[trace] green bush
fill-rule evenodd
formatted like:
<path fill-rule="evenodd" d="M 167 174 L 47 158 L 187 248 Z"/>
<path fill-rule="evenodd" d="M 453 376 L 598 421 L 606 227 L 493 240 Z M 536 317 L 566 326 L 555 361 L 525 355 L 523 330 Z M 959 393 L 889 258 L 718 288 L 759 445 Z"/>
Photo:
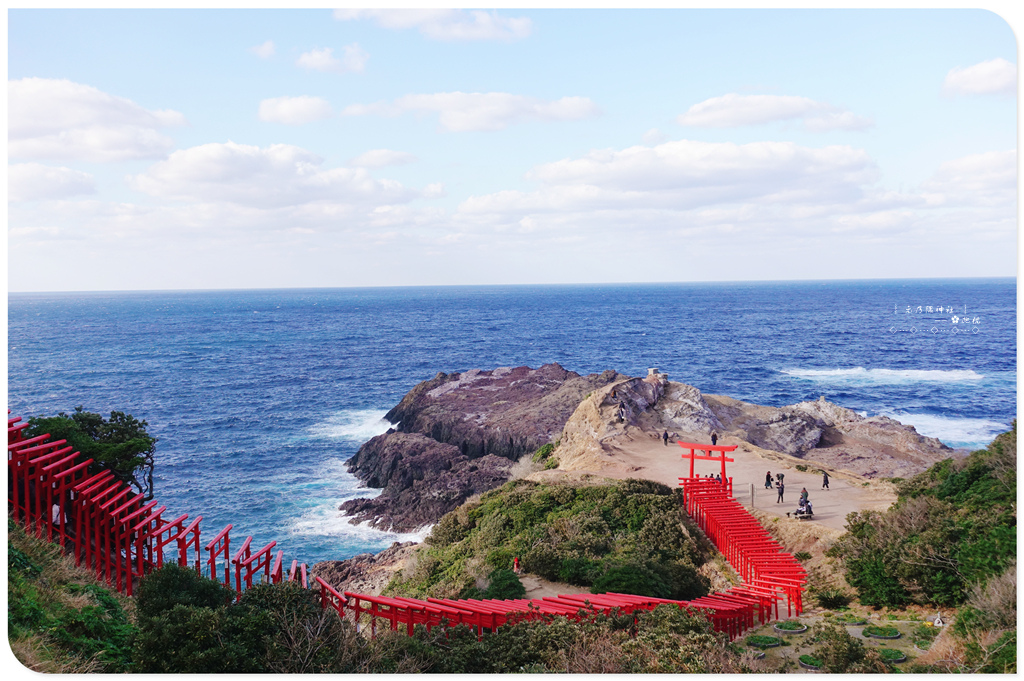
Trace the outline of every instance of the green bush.
<path fill-rule="evenodd" d="M 535 463 L 539 463 L 548 458 L 555 448 L 555 444 L 549 443 L 539 448 L 532 457 L 532 461 Z"/>
<path fill-rule="evenodd" d="M 852 599 L 850 595 L 840 589 L 832 588 L 819 591 L 815 594 L 815 598 L 819 606 L 831 610 L 839 609 L 848 606 Z"/>
<path fill-rule="evenodd" d="M 953 606 L 963 603 L 970 588 L 1004 572 L 1016 558 L 1016 422 L 1011 431 L 998 436 L 987 449 L 977 451 L 963 459 L 948 459 L 907 480 L 898 483 L 899 499 L 886 513 L 870 512 L 849 514 L 846 533 L 829 553 L 843 561 L 849 583 L 857 589 L 862 603 L 877 606 L 901 607 L 911 602 L 930 605 Z"/>
<path fill-rule="evenodd" d="M 519 578 L 512 570 L 504 569 L 497 569 L 490 573 L 488 578 L 489 584 L 484 594 L 485 598 L 505 600 L 520 599 L 526 595 L 526 590 Z"/>
<path fill-rule="evenodd" d="M 205 577 L 194 570 L 173 563 L 169 563 L 147 575 L 140 583 L 136 592 L 136 607 L 140 617 L 154 617 L 170 610 L 177 605 L 216 608 L 221 607 L 231 602 L 235 596 L 235 592 L 216 581 Z"/>
<path fill-rule="evenodd" d="M 670 586 L 658 575 L 646 567 L 634 564 L 608 568 L 606 572 L 594 580 L 591 591 L 596 594 L 612 592 L 632 594 L 664 598 L 670 598 L 672 591 Z"/>

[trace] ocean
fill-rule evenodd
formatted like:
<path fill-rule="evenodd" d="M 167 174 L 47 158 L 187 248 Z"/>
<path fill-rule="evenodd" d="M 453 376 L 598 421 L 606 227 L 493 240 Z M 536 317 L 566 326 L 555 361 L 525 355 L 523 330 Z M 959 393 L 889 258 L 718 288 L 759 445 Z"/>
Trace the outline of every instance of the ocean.
<path fill-rule="evenodd" d="M 437 373 L 556 362 L 581 375 L 611 369 L 637 377 L 653 367 L 703 391 L 777 407 L 820 396 L 866 415 L 886 414 L 954 447 L 979 448 L 1008 427 L 1016 413 L 1016 279 L 974 279 L 628 285 L 507 286 L 225 291 L 9 294 L 8 301 L 8 406 L 14 416 L 51 415 L 80 406 L 94 412 L 124 411 L 147 421 L 157 441 L 155 490 L 169 517 L 203 515 L 203 536 L 211 536 L 231 522 L 233 539 L 252 535 L 255 547 L 275 539 L 287 558 L 310 563 L 378 551 L 397 541 L 421 538 L 350 525 L 336 509 L 344 499 L 374 495 L 345 470 L 345 463 L 367 439 L 388 429 L 382 417 L 412 387 Z"/>

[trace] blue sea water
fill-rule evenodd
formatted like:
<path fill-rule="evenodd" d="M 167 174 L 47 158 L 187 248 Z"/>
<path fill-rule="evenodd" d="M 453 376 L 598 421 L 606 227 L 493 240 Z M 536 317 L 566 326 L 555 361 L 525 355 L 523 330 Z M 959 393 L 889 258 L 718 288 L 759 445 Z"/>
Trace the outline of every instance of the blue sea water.
<path fill-rule="evenodd" d="M 824 397 L 867 415 L 887 414 L 955 447 L 981 447 L 1016 416 L 1016 281 L 1012 279 L 771 283 L 470 287 L 36 294 L 9 294 L 8 405 L 14 416 L 51 415 L 80 405 L 95 412 L 126 411 L 147 422 L 157 442 L 156 495 L 171 515 L 202 513 L 204 537 L 232 523 L 232 537 L 254 536 L 254 547 L 276 539 L 287 557 L 310 563 L 378 550 L 407 537 L 350 525 L 336 509 L 344 499 L 371 495 L 345 469 L 345 462 L 364 441 L 388 428 L 382 417 L 414 385 L 441 372 L 556 362 L 581 374 L 611 370 L 643 376 L 651 366 L 709 393 L 775 406 Z"/>

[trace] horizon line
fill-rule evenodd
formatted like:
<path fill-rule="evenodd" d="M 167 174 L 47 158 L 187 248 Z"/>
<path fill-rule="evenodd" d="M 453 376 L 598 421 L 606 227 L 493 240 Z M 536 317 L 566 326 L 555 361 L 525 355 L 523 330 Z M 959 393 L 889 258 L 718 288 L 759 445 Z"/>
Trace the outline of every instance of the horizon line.
<path fill-rule="evenodd" d="M 880 282 L 976 281 L 1017 280 L 1016 274 L 1003 276 L 925 277 L 873 277 L 838 279 L 775 279 L 678 281 L 596 282 L 501 283 L 479 284 L 393 284 L 334 286 L 233 287 L 229 288 L 169 288 L 147 289 L 104 289 L 7 291 L 7 295 L 86 294 L 148 293 L 214 293 L 221 292 L 362 290 L 377 289 L 477 288 L 552 287 L 649 286 L 700 285 L 781 284 L 792 284 Z"/>

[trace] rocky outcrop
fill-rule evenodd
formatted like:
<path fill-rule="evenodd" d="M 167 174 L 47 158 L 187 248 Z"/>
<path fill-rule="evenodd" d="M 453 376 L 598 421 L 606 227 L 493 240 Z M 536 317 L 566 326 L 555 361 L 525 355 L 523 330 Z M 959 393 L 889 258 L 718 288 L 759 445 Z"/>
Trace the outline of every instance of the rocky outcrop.
<path fill-rule="evenodd" d="M 513 462 L 558 438 L 566 422 L 585 396 L 625 377 L 611 371 L 583 376 L 551 363 L 536 369 L 517 367 L 437 375 L 417 385 L 384 417 L 397 427 L 363 445 L 347 466 L 368 487 L 384 487 L 378 498 L 346 501 L 341 507 L 356 522 L 367 521 L 378 529 L 410 531 L 432 524 L 470 496 L 499 486 L 509 479 Z"/>
<path fill-rule="evenodd" d="M 377 554 L 364 553 L 343 561 L 323 561 L 312 566 L 311 573 L 327 582 L 340 593 L 347 591 L 368 595 L 379 595 L 397 571 L 405 567 L 415 552 L 418 545 L 414 542 L 395 543 L 391 547 Z"/>
<path fill-rule="evenodd" d="M 781 407 L 770 407 L 746 403 L 726 396 L 704 395 L 694 386 L 664 380 L 664 375 L 657 375 L 663 380 L 629 379 L 614 384 L 585 400 L 565 425 L 562 443 L 555 454 L 562 471 L 603 471 L 608 474 L 629 474 L 629 465 L 619 457 L 620 444 L 668 431 L 672 438 L 695 442 L 708 441 L 711 432 L 716 430 L 721 438 L 748 443 L 763 451 L 774 452 L 823 464 L 834 470 L 845 470 L 867 477 L 908 477 L 956 453 L 935 438 L 921 436 L 913 427 L 883 416 L 866 417 L 822 399 Z"/>
<path fill-rule="evenodd" d="M 411 390 L 385 417 L 401 432 L 423 434 L 437 441 L 454 445 L 470 459 L 490 454 L 515 460 L 556 439 L 563 426 L 585 395 L 622 377 L 613 371 L 582 376 L 553 363 L 532 370 L 528 367 L 500 368 L 488 371 L 478 370 L 449 374 L 441 373 Z"/>
<path fill-rule="evenodd" d="M 378 529 L 405 532 L 412 531 L 432 524 L 445 514 L 456 508 L 472 495 L 495 488 L 508 480 L 513 461 L 490 454 L 473 460 L 463 454 L 453 445 L 438 442 L 420 434 L 389 432 L 369 440 L 358 452 L 356 464 L 363 480 L 369 487 L 383 487 L 382 494 L 372 499 L 355 499 L 344 502 L 340 508 L 356 522 L 365 522 Z"/>

